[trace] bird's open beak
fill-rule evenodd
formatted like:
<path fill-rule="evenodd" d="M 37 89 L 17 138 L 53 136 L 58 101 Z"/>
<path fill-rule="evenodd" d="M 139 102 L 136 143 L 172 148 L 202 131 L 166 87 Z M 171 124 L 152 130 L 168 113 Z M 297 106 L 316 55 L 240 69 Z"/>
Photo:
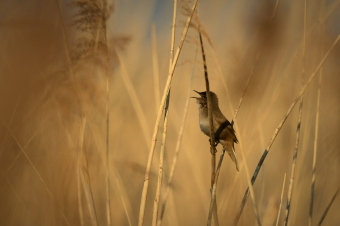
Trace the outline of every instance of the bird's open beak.
<path fill-rule="evenodd" d="M 192 90 L 197 93 L 201 96 L 201 93 L 195 90 Z"/>
<path fill-rule="evenodd" d="M 201 96 L 200 92 L 199 92 L 195 90 L 192 90 L 197 93 Z M 196 99 L 201 97 L 192 97 L 190 98 L 195 98 Z"/>

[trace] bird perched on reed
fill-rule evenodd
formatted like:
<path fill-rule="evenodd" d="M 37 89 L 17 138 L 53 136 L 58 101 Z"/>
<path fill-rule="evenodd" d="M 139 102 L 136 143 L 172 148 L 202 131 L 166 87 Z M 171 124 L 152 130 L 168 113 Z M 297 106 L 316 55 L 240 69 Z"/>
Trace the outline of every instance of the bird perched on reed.
<path fill-rule="evenodd" d="M 223 150 L 227 152 L 234 163 L 235 163 L 237 171 L 239 171 L 239 168 L 235 153 L 234 143 L 238 143 L 237 136 L 236 138 L 235 132 L 232 125 L 226 118 L 221 111 L 218 104 L 218 98 L 215 93 L 210 91 L 211 101 L 212 104 L 213 122 L 215 136 L 215 140 L 216 144 L 220 143 L 223 147 Z M 199 97 L 191 97 L 196 99 L 196 102 L 198 106 L 199 114 L 199 123 L 201 131 L 206 135 L 210 137 L 210 127 L 208 115 L 208 111 L 207 96 L 206 92 L 200 92 L 193 90 L 201 96 Z"/>

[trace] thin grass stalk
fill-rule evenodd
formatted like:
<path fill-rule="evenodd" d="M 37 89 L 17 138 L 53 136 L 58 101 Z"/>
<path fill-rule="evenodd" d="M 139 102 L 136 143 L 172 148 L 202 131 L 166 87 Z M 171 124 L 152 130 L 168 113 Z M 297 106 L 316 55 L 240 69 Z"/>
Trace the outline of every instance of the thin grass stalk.
<path fill-rule="evenodd" d="M 121 190 L 118 179 L 116 177 L 116 180 L 118 191 L 122 201 L 125 213 L 126 214 L 129 226 L 133 226 L 132 225 L 127 209 L 123 196 L 121 192 Z"/>
<path fill-rule="evenodd" d="M 74 73 L 72 67 L 71 59 L 70 54 L 70 50 L 67 39 L 66 34 L 65 24 L 64 23 L 60 7 L 59 2 L 58 0 L 55 0 L 58 10 L 59 20 L 62 25 L 62 34 L 65 47 L 66 56 L 68 64 L 68 69 L 71 76 L 71 80 L 74 81 Z M 81 225 L 84 225 L 84 221 L 83 216 L 81 198 L 81 194 L 79 178 L 79 166 L 78 164 L 77 171 L 77 177 L 78 195 L 79 213 Z M 78 93 L 77 96 L 78 98 Z"/>
<path fill-rule="evenodd" d="M 128 92 L 128 94 L 131 100 L 132 105 L 134 109 L 144 136 L 144 140 L 148 146 L 149 140 L 149 131 L 145 114 L 142 107 L 135 89 L 129 76 L 126 68 L 124 58 L 123 60 L 122 54 L 118 51 L 117 50 L 117 55 L 120 63 L 120 67 L 122 71 L 121 76 L 121 77 Z"/>
<path fill-rule="evenodd" d="M 84 170 L 81 170 L 81 182 L 84 189 L 84 191 L 87 202 L 90 215 L 90 220 L 91 218 L 92 225 L 97 226 L 98 224 L 96 211 L 94 203 L 93 195 L 92 190 L 90 184 L 90 179 L 87 170 L 87 162 L 83 152 L 81 152 L 82 159 L 85 163 L 86 173 L 86 175 L 84 175 Z"/>
<path fill-rule="evenodd" d="M 216 202 L 216 191 L 217 183 L 220 171 L 220 168 L 224 157 L 225 151 L 225 149 L 223 149 L 221 153 L 221 155 L 218 164 L 215 174 L 214 183 L 211 189 L 211 198 L 209 212 L 208 218 L 208 222 L 207 224 L 208 226 L 211 225 L 211 220 L 213 212 L 217 212 L 217 205 L 214 204 L 218 204 Z"/>
<path fill-rule="evenodd" d="M 133 213 L 131 202 L 127 193 L 128 188 L 121 188 L 121 184 L 123 186 L 122 180 L 120 175 L 118 171 L 117 173 L 117 170 L 112 170 L 112 168 L 111 167 L 112 174 L 111 172 L 112 177 L 116 178 L 116 183 L 115 183 L 119 194 L 121 198 L 123 204 L 127 219 L 128 219 L 129 225 L 137 225 L 137 221 Z"/>
<path fill-rule="evenodd" d="M 80 222 L 82 226 L 84 225 L 84 216 L 82 206 L 83 206 L 82 202 L 81 193 L 81 171 L 80 162 L 82 151 L 81 153 L 82 149 L 80 147 L 77 152 L 77 156 L 72 156 L 76 158 L 75 159 L 77 166 L 77 186 L 78 206 L 78 210 L 79 214 Z M 62 125 L 65 131 L 66 136 L 70 149 L 74 149 L 74 143 L 66 127 L 63 125 L 62 120 L 61 114 L 59 110 L 58 111 L 58 115 Z M 59 104 L 53 95 L 52 99 L 55 103 L 57 105 Z M 83 129 L 84 131 L 85 126 L 83 123 L 81 129 Z M 47 85 L 48 88 L 51 92 L 51 87 Z M 85 190 L 84 184 L 82 183 L 84 190 Z M 46 78 L 44 75 L 44 79 L 46 80 Z M 81 134 L 82 134 L 81 130 L 80 133 Z M 81 145 L 81 140 L 80 143 Z"/>
<path fill-rule="evenodd" d="M 292 196 L 292 191 L 293 189 L 295 172 L 296 162 L 298 154 L 298 149 L 300 133 L 301 124 L 302 112 L 303 100 L 301 99 L 299 108 L 298 119 L 297 127 L 296 131 L 296 135 L 294 151 L 293 159 L 292 163 L 292 167 L 291 171 L 289 187 L 288 192 L 287 203 L 285 213 L 284 225 L 287 226 L 288 224 L 290 210 L 291 206 Z"/>
<path fill-rule="evenodd" d="M 45 123 L 47 119 L 47 117 L 45 117 L 45 118 L 42 122 L 38 127 L 31 137 L 30 137 L 26 143 L 23 147 L 23 150 L 27 150 L 26 149 L 31 142 L 40 130 Z M 7 175 L 11 170 L 15 164 L 17 160 L 18 160 L 22 153 L 21 151 L 20 151 L 13 160 L 11 164 L 8 168 L 6 172 L 3 172 Z M 10 124 L 7 124 L 8 128 L 10 125 Z M 11 123 L 11 121 L 9 122 Z M 3 121 L 4 123 L 4 120 Z M 8 133 L 8 130 L 7 131 Z"/>
<path fill-rule="evenodd" d="M 47 118 L 46 116 L 44 120 L 41 124 L 36 131 L 35 131 L 31 137 L 26 143 L 23 147 L 24 151 L 26 148 L 30 143 L 36 135 L 40 129 L 44 124 Z M 19 157 L 21 156 L 22 152 L 19 152 L 12 162 L 12 163 L 9 167 L 6 173 L 7 174 L 9 173 L 12 168 Z M 18 101 L 17 103 L 14 112 L 12 116 L 8 125 L 9 126 L 11 125 L 15 111 L 16 111 L 18 105 Z M 8 129 L 6 132 L 6 133 L 3 144 L 7 138 L 9 131 Z M 46 104 L 49 103 L 49 99 L 47 102 L 46 100 Z M 1 152 L 0 156 L 1 158 L 1 154 L 2 154 Z M 3 145 L 2 150 L 4 147 Z"/>
<path fill-rule="evenodd" d="M 297 47 L 291 59 L 287 65 L 286 69 L 283 74 L 278 85 L 274 92 L 270 101 L 269 102 L 268 106 L 265 110 L 260 120 L 261 125 L 263 121 L 266 117 L 267 119 L 267 115 L 269 112 L 269 110 L 273 104 L 275 102 L 278 95 L 278 91 L 282 82 L 284 77 L 288 74 L 288 70 L 293 62 L 293 61 L 297 55 L 297 52 L 298 54 L 300 48 L 298 47 Z M 317 25 L 324 23 L 326 20 L 333 12 L 338 6 L 340 4 L 339 0 L 338 2 L 335 2 L 333 6 L 331 6 L 329 11 L 328 12 L 325 16 L 325 17 L 320 20 L 319 23 L 314 24 L 308 31 L 306 36 L 309 37 L 314 30 L 315 29 L 317 28 Z M 300 44 L 303 45 L 303 44 L 304 43 Z"/>
<path fill-rule="evenodd" d="M 84 218 L 83 214 L 82 205 L 81 188 L 80 183 L 81 177 L 80 179 L 81 165 L 81 161 L 83 149 L 84 136 L 85 132 L 86 120 L 86 116 L 82 117 L 82 125 L 80 129 L 79 144 L 79 149 L 77 155 L 77 184 L 78 202 L 78 208 L 81 225 L 84 225 Z"/>
<path fill-rule="evenodd" d="M 212 214 L 214 214 L 214 217 L 215 225 L 219 225 L 218 217 L 217 212 L 216 193 L 216 188 L 214 193 L 213 188 L 215 183 L 216 167 L 216 156 L 215 139 L 213 121 L 213 114 L 212 109 L 211 98 L 209 82 L 207 67 L 206 60 L 201 32 L 199 32 L 200 43 L 201 47 L 203 61 L 204 71 L 205 82 L 207 95 L 208 115 L 210 130 L 210 141 L 211 163 L 211 201 L 207 224 L 209 226 L 211 225 Z"/>
<path fill-rule="evenodd" d="M 301 96 L 299 109 L 297 127 L 296 131 L 296 135 L 294 151 L 290 181 L 289 185 L 287 203 L 286 207 L 284 225 L 287 226 L 288 224 L 290 210 L 292 198 L 292 191 L 294 183 L 295 170 L 298 153 L 299 142 L 302 114 L 303 100 L 303 96 Z M 302 60 L 303 64 L 302 69 L 302 82 L 301 86 L 303 87 L 304 83 L 305 70 L 306 60 L 305 56 L 306 48 L 306 22 L 307 14 L 306 9 L 307 11 L 307 6 L 306 0 L 304 2 L 304 28 L 302 56 Z"/>
<path fill-rule="evenodd" d="M 175 55 L 171 69 L 167 79 L 159 110 L 157 116 L 153 134 L 151 142 L 151 147 L 149 153 L 147 165 L 145 175 L 142 193 L 141 198 L 141 202 L 140 206 L 138 226 L 142 226 L 143 225 L 145 209 L 146 200 L 148 189 L 149 182 L 149 178 L 154 151 L 157 138 L 158 129 L 163 110 L 167 96 L 169 92 L 173 74 L 185 39 L 187 32 L 189 28 L 190 22 L 194 13 L 198 0 L 195 0 L 194 4 L 193 5 L 191 13 L 187 20 L 186 25 L 183 31 L 181 39 Z"/>
<path fill-rule="evenodd" d="M 235 113 L 231 104 L 229 104 L 232 113 L 234 111 L 234 115 L 232 121 L 231 120 L 232 125 L 233 125 L 236 118 L 239 110 L 241 106 L 244 96 L 248 88 L 248 86 L 256 68 L 259 59 L 262 52 L 263 46 L 257 55 L 255 64 L 247 81 L 246 86 L 242 95 L 240 99 L 237 107 L 235 111 Z M 254 192 L 252 187 L 249 181 L 250 181 L 249 171 L 246 162 L 244 154 L 242 153 L 241 153 L 245 162 L 245 166 L 247 178 L 248 187 L 250 188 L 251 197 L 253 202 L 253 207 L 257 222 L 258 225 L 261 225 L 261 223 L 257 209 Z M 216 51 L 212 43 L 210 41 L 209 43 L 213 50 L 213 54 L 219 70 L 222 82 L 226 90 L 228 99 L 229 99 L 229 103 L 231 103 L 231 100 L 228 88 L 227 87 L 226 82 L 223 76 L 221 75 L 223 75 L 217 56 Z M 273 18 L 274 18 L 279 1 L 280 0 L 277 0 L 276 3 L 271 19 L 271 22 Z M 239 131 L 238 127 L 239 129 L 237 122 L 235 125 L 236 130 Z M 240 138 L 240 144 L 242 143 Z"/>
<path fill-rule="evenodd" d="M 2 174 L 2 175 L 8 184 L 9 184 L 10 188 L 22 206 L 26 209 L 28 209 L 27 208 L 22 201 L 21 197 L 19 195 L 16 191 L 12 184 L 8 178 L 7 175 L 9 171 L 9 169 L 6 174 L 1 168 L 0 171 Z M 5 143 L 9 134 L 9 130 L 7 130 L 3 142 L 1 146 L 2 146 L 0 153 L 0 159 L 2 154 L 5 149 Z M 19 101 L 17 101 L 16 105 L 10 119 L 8 126 L 11 126 L 12 122 L 18 106 Z M 31 136 L 34 137 L 35 135 Z M 14 159 L 13 163 L 15 161 Z M 29 143 L 28 141 L 27 143 Z M 26 144 L 25 146 L 27 146 Z"/>
<path fill-rule="evenodd" d="M 250 178 L 249 171 L 245 156 L 244 155 L 242 142 L 240 142 L 242 158 L 245 160 L 245 168 L 248 185 L 250 188 L 251 200 L 252 198 L 253 203 L 253 207 L 256 219 L 256 224 L 259 226 L 261 226 L 262 225 L 260 220 L 257 208 L 255 196 L 253 189 L 253 188 L 250 182 Z M 225 150 L 223 150 L 217 167 L 216 172 L 214 184 L 212 190 L 212 200 L 211 198 L 209 213 L 212 212 L 213 208 L 213 204 L 216 199 L 216 191 L 217 183 L 219 175 L 220 168 L 222 163 L 225 152 Z"/>
<path fill-rule="evenodd" d="M 156 30 L 156 26 L 154 23 L 152 26 L 152 50 L 153 70 L 154 86 L 155 104 L 156 112 L 157 112 L 159 104 L 160 104 L 160 91 L 159 86 L 160 88 L 159 79 L 159 69 L 158 62 L 157 45 Z M 173 49 L 172 50 L 173 52 Z"/>
<path fill-rule="evenodd" d="M 0 159 L 5 148 L 5 143 L 9 134 L 9 131 L 7 130 L 2 143 L 0 147 L 1 147 L 0 154 Z M 8 125 L 11 126 L 12 122 L 18 106 L 19 100 L 18 100 L 15 106 L 14 110 L 12 114 Z"/>
<path fill-rule="evenodd" d="M 221 165 L 224 157 L 225 151 L 226 150 L 223 150 L 220 157 L 218 165 L 216 171 L 214 184 L 212 190 L 212 197 L 210 205 L 210 209 L 209 212 L 211 212 L 213 208 L 213 203 L 215 202 L 216 198 L 216 191 L 217 183 L 219 175 Z M 262 225 L 260 220 L 258 212 L 256 203 L 255 198 L 254 192 L 252 186 L 250 190 L 252 200 L 253 202 L 254 211 L 256 218 L 256 222 L 258 226 Z M 251 185 L 249 181 L 250 181 L 249 171 L 247 167 L 247 163 L 245 162 L 246 171 L 248 184 L 250 187 Z M 242 147 L 241 148 L 241 152 L 244 159 L 246 159 L 245 158 Z"/>
<path fill-rule="evenodd" d="M 163 174 L 163 170 L 164 154 L 166 142 L 167 128 L 168 119 L 168 115 L 169 111 L 167 110 L 166 109 L 163 127 L 163 132 L 161 148 L 160 155 L 159 169 L 157 186 L 156 191 L 156 193 L 154 201 L 153 215 L 152 222 L 152 226 L 156 226 L 157 225 L 158 211 L 159 203 L 160 199 L 161 189 Z"/>
<path fill-rule="evenodd" d="M 109 86 L 110 82 L 109 63 L 108 46 L 107 39 L 107 30 L 106 23 L 105 12 L 107 8 L 107 2 L 108 1 L 104 0 L 103 3 L 101 22 L 99 25 L 103 29 L 104 33 L 105 47 L 106 45 L 105 54 L 106 59 L 105 63 L 106 85 L 106 156 L 105 154 L 106 160 L 105 170 L 106 174 L 105 176 L 106 178 L 106 214 L 107 226 L 111 226 L 111 214 L 110 193 L 110 179 L 109 170 L 110 148 L 109 144 L 110 136 L 110 91 Z M 99 28 L 97 32 L 97 37 L 96 44 L 97 46 L 99 35 Z"/>
<path fill-rule="evenodd" d="M 260 219 L 258 211 L 257 204 L 255 197 L 254 189 L 253 188 L 253 184 L 249 181 L 251 181 L 250 178 L 249 170 L 247 160 L 244 154 L 243 148 L 243 144 L 242 141 L 239 141 L 240 146 L 240 150 L 244 163 L 245 170 L 248 186 L 250 192 L 252 203 L 253 201 L 253 209 L 255 216 L 256 220 L 256 224 L 259 226 L 261 226 L 262 225 Z"/>
<path fill-rule="evenodd" d="M 39 126 L 33 134 L 28 140 L 24 146 L 23 145 L 23 150 L 27 150 L 26 149 L 33 139 L 37 134 L 45 123 L 47 119 L 47 117 L 46 117 Z M 19 152 L 12 162 L 7 171 L 6 172 L 7 175 L 11 170 L 13 166 L 14 166 L 16 162 L 19 158 L 21 156 L 22 152 Z"/>
<path fill-rule="evenodd" d="M 312 224 L 313 206 L 314 202 L 314 198 L 315 180 L 316 164 L 318 137 L 319 121 L 319 117 L 320 97 L 321 82 L 322 74 L 322 67 L 320 70 L 319 81 L 319 83 L 317 99 L 317 103 L 316 120 L 314 143 L 313 154 L 312 172 L 311 189 L 310 201 L 309 216 L 309 226 L 313 225 Z"/>
<path fill-rule="evenodd" d="M 259 203 L 263 203 L 263 199 L 265 196 L 265 187 L 266 177 L 264 171 L 265 173 L 266 168 L 264 165 L 263 168 L 261 180 L 262 183 L 260 196 L 258 200 Z M 265 144 L 263 132 L 262 125 L 260 124 L 258 115 L 259 113 L 257 112 L 256 116 L 256 120 L 259 130 L 259 134 L 260 142 L 261 146 L 265 146 Z"/>
<path fill-rule="evenodd" d="M 82 125 L 80 129 L 79 142 L 79 149 L 77 159 L 78 157 L 79 164 L 81 161 L 84 168 L 82 170 L 80 165 L 80 177 L 82 185 L 84 189 L 85 197 L 86 197 L 92 225 L 96 226 L 98 225 L 97 216 L 95 208 L 92 190 L 90 184 L 90 179 L 88 173 L 88 167 L 86 157 L 84 154 L 85 131 L 86 125 L 86 116 L 82 116 Z M 85 171 L 86 175 L 83 175 Z"/>
<path fill-rule="evenodd" d="M 314 78 L 317 72 L 318 72 L 331 51 L 338 42 L 340 38 L 339 34 L 337 38 L 334 42 L 324 57 L 311 75 L 306 83 L 288 109 L 282 120 L 274 132 L 271 139 L 268 144 L 262 155 L 256 168 L 252 178 L 251 182 L 253 185 L 255 181 L 263 163 L 273 143 L 281 129 L 286 120 L 297 103 L 305 91 L 306 89 Z M 234 221 L 233 225 L 237 225 L 238 222 L 244 208 L 247 198 L 249 194 L 249 188 L 247 188 L 236 216 L 234 220 Z"/>
<path fill-rule="evenodd" d="M 170 191 L 172 183 L 172 181 L 174 173 L 177 163 L 178 156 L 180 149 L 182 138 L 183 133 L 187 116 L 188 109 L 190 98 L 190 96 L 192 85 L 195 69 L 195 64 L 193 65 L 191 76 L 190 83 L 188 91 L 187 99 L 185 104 L 183 116 L 181 126 L 179 130 L 176 146 L 174 155 L 171 166 L 168 180 L 166 190 L 164 197 L 164 200 L 161 209 L 160 217 L 158 221 L 157 226 L 161 226 L 163 217 L 164 215 L 165 209 Z M 197 50 L 197 46 L 196 45 L 194 60 L 195 63 L 196 61 Z"/>
<path fill-rule="evenodd" d="M 57 201 L 52 194 L 52 192 L 51 192 L 43 178 L 42 178 L 40 174 L 33 163 L 20 143 L 17 139 L 8 125 L 4 120 L 2 117 L 1 119 L 7 128 L 22 152 L 33 169 L 39 179 L 42 183 L 47 192 L 57 207 L 61 214 L 64 220 L 67 225 L 71 225 L 70 224 L 67 218 Z"/>
<path fill-rule="evenodd" d="M 217 56 L 216 51 L 213 45 L 209 42 L 213 50 L 213 55 L 215 59 L 217 66 L 218 70 L 219 70 L 222 82 L 226 90 L 228 99 L 229 101 L 227 102 L 231 103 L 231 100 L 228 88 L 227 87 L 226 82 L 223 76 L 221 75 L 223 75 Z M 238 123 L 234 120 L 236 119 L 238 110 L 240 108 L 242 101 L 243 98 L 241 98 L 237 109 L 236 109 L 232 123 L 236 122 L 235 125 L 236 131 L 239 131 Z M 251 79 L 253 73 L 256 67 L 256 63 L 252 71 L 251 75 L 248 80 L 247 83 L 246 87 L 244 91 L 243 95 L 243 97 L 247 90 L 247 87 Z M 259 221 L 257 207 L 255 206 L 253 206 L 254 212 L 258 223 Z M 234 110 L 234 109 L 230 103 L 229 106 L 232 113 Z M 239 137 L 238 135 L 240 144 L 242 144 L 242 140 L 240 135 Z M 259 58 L 261 51 L 260 51 L 257 57 L 257 59 Z M 253 203 L 254 205 L 255 201 L 253 198 Z M 248 167 L 244 167 L 247 169 L 248 169 Z M 253 189 L 251 186 L 250 189 Z M 248 178 L 247 183 L 249 180 Z M 248 174 L 249 176 L 249 171 Z M 253 195 L 252 197 L 254 197 Z"/>
<path fill-rule="evenodd" d="M 235 112 L 233 119 L 232 124 L 234 123 L 234 119 L 236 118 L 237 114 L 242 102 L 244 94 L 246 93 L 248 85 L 254 73 L 255 67 L 256 69 L 257 62 L 262 51 L 262 48 L 257 57 L 255 65 L 247 82 L 246 87 L 243 94 L 241 98 L 238 106 Z M 227 92 L 227 95 L 230 101 L 230 96 L 223 76 L 222 75 L 222 71 L 221 69 L 217 58 L 215 49 L 211 42 L 209 41 L 210 44 L 213 50 L 214 56 L 216 60 L 221 77 L 222 80 L 224 85 Z M 251 190 L 252 196 L 251 195 L 254 205 L 254 210 L 258 225 L 261 225 L 257 209 L 256 204 L 254 193 L 251 186 L 250 186 Z M 208 220 L 208 225 L 209 223 L 209 219 L 211 215 L 213 212 L 213 208 L 215 208 L 216 209 L 216 218 L 217 220 L 217 210 L 216 198 L 214 197 L 211 200 L 209 213 Z M 216 197 L 216 185 L 215 188 L 215 192 L 213 188 L 215 183 L 211 182 L 213 183 L 211 190 L 212 190 L 212 194 L 213 196 L 215 195 Z M 248 177 L 247 182 L 248 180 L 249 183 L 250 179 L 248 168 L 247 166 L 246 169 Z M 222 162 L 224 154 L 223 156 L 222 154 L 220 159 Z M 232 111 L 233 111 L 232 105 L 229 105 Z M 204 64 L 205 62 L 205 58 L 203 58 Z M 213 179 L 217 177 L 213 177 L 212 176 L 212 181 Z M 201 44 L 202 47 L 202 42 L 200 38 Z M 245 158 L 243 154 L 242 152 L 242 154 L 245 160 Z M 237 125 L 236 126 L 238 129 Z M 241 140 L 240 143 L 241 145 Z M 218 174 L 217 176 L 218 179 Z"/>
<path fill-rule="evenodd" d="M 315 182 L 316 162 L 317 151 L 318 139 L 319 122 L 320 106 L 321 87 L 322 77 L 322 68 L 321 66 L 320 70 L 318 86 L 317 102 L 315 124 L 315 134 L 314 138 L 313 157 L 312 173 L 311 190 L 310 202 L 309 215 L 309 226 L 313 225 L 312 224 L 313 207 L 314 201 L 314 194 Z M 323 42 L 325 29 L 324 24 L 321 24 L 322 28 L 321 30 L 322 34 L 321 47 L 321 57 L 323 54 Z M 321 7 L 321 20 L 323 17 L 324 12 L 323 10 L 325 6 L 323 4 Z"/>
<path fill-rule="evenodd" d="M 0 173 L 1 173 L 3 177 L 6 181 L 10 187 L 10 189 L 13 193 L 24 209 L 26 210 L 28 209 L 26 205 L 22 202 L 22 198 L 20 197 L 18 193 L 15 189 L 11 182 L 8 178 L 6 174 L 5 173 L 2 169 L 0 169 Z"/>
<path fill-rule="evenodd" d="M 319 223 L 318 221 L 318 226 L 321 226 L 325 218 L 326 217 L 329 210 L 338 194 L 340 190 L 340 188 L 339 186 L 332 198 L 330 202 L 326 208 L 321 218 L 320 219 Z"/>
<path fill-rule="evenodd" d="M 234 123 L 235 117 L 236 119 L 239 110 L 243 101 L 243 99 L 248 88 L 248 86 L 254 74 L 254 72 L 257 66 L 258 62 L 259 59 L 262 52 L 263 47 L 262 47 L 258 54 L 256 58 L 255 64 L 248 79 L 246 83 L 246 85 L 241 97 L 240 98 L 238 105 L 235 111 L 231 122 L 232 126 Z"/>
<path fill-rule="evenodd" d="M 255 64 L 248 79 L 243 93 L 239 101 L 238 106 L 237 106 L 232 119 L 231 124 L 234 125 L 234 122 L 237 116 L 239 110 L 243 101 L 244 96 L 248 89 L 249 84 L 254 74 L 254 72 L 256 68 L 264 46 L 262 46 L 256 58 Z M 277 0 L 274 8 L 273 13 L 270 19 L 270 24 L 275 16 L 279 2 L 281 0 Z M 222 75 L 222 73 L 220 73 L 223 83 L 227 92 L 228 100 L 229 98 L 229 103 L 231 103 L 231 100 L 230 95 L 228 91 L 226 83 Z M 259 220 L 257 212 L 257 208 L 255 205 L 254 208 L 255 214 L 257 217 L 258 223 L 259 221 Z M 235 127 L 238 132 L 239 130 L 238 125 L 236 123 Z M 233 109 L 231 104 L 229 104 L 230 107 L 233 113 Z M 250 187 L 248 182 L 248 188 L 249 186 L 252 191 L 252 187 Z M 248 174 L 249 174 L 249 172 L 245 172 Z M 252 200 L 255 201 L 255 200 L 256 199 Z"/>
<path fill-rule="evenodd" d="M 77 188 L 78 204 L 78 209 L 80 222 L 81 226 L 85 225 L 84 224 L 84 216 L 82 206 L 82 201 L 81 190 L 80 179 L 81 181 L 80 176 L 80 164 L 78 160 L 77 163 Z"/>
<path fill-rule="evenodd" d="M 167 128 L 169 111 L 170 93 L 170 89 L 167 95 L 166 102 L 164 110 L 164 115 L 163 132 L 161 144 L 160 156 L 159 167 L 158 179 L 157 184 L 156 193 L 154 201 L 154 205 L 152 221 L 152 225 L 155 226 L 157 225 L 158 213 L 159 204 L 160 200 L 161 190 L 163 175 L 164 155 L 166 142 L 167 132 Z M 173 18 L 171 38 L 172 38 L 171 43 L 170 51 L 169 74 L 171 69 L 171 68 L 173 60 L 173 55 L 175 39 L 176 16 L 177 14 L 177 2 L 178 1 L 174 0 Z M 153 57 L 157 58 L 156 56 Z"/>
<path fill-rule="evenodd" d="M 80 219 L 81 224 L 84 224 L 82 205 L 81 196 L 81 185 L 84 190 L 84 193 L 86 198 L 91 220 L 93 223 L 93 225 L 97 225 L 95 210 L 91 189 L 89 193 L 89 176 L 87 173 L 86 178 L 86 182 L 85 180 L 85 176 L 82 169 L 81 168 L 81 160 L 85 158 L 83 155 L 83 148 L 86 120 L 86 116 L 82 116 L 82 121 L 79 139 L 79 146 L 76 157 L 74 154 L 73 156 L 75 159 L 77 166 L 77 183 L 78 203 L 79 207 L 78 208 Z M 65 131 L 65 133 L 70 149 L 76 149 L 78 148 L 74 147 L 74 143 L 72 138 L 67 128 L 64 126 L 60 111 L 58 110 L 58 115 L 61 123 Z M 58 107 L 59 110 L 60 109 L 59 105 L 54 95 L 52 99 Z M 87 163 L 85 167 L 87 171 Z M 50 86 L 47 87 L 51 90 Z M 46 79 L 44 75 L 45 81 Z"/>
<path fill-rule="evenodd" d="M 286 174 L 285 172 L 284 177 L 282 188 L 280 200 L 280 203 L 277 216 L 276 222 L 276 226 L 280 225 L 279 224 L 280 214 L 281 211 L 283 198 L 285 185 L 286 178 Z"/>
<path fill-rule="evenodd" d="M 223 74 L 218 60 L 217 58 L 216 51 L 213 45 L 209 42 L 213 50 L 214 56 L 215 59 L 218 66 L 219 71 L 221 76 L 222 81 L 227 92 L 228 99 L 231 100 L 227 87 L 224 77 L 221 75 Z M 256 62 L 256 63 L 247 82 L 247 84 L 243 94 L 241 98 L 238 106 L 235 112 L 232 122 L 233 125 L 234 123 L 234 119 L 236 118 L 239 107 L 240 108 L 243 98 L 243 97 L 247 90 L 247 88 L 256 67 L 257 63 L 257 61 Z M 255 200 L 255 196 L 253 195 L 252 194 L 252 198 L 254 206 L 254 210 L 257 221 L 257 224 L 261 225 L 261 224 L 258 213 Z M 250 180 L 249 174 L 248 167 L 246 167 L 248 178 L 247 182 L 251 181 Z M 231 104 L 229 105 L 232 112 L 233 110 L 233 108 Z M 257 57 L 257 59 L 258 60 L 260 55 L 261 51 L 260 51 Z M 210 209 L 208 219 L 212 211 L 212 209 Z M 238 130 L 238 126 L 236 122 L 236 130 Z M 251 191 L 254 195 L 254 193 L 251 186 Z M 223 160 L 222 154 L 221 156 L 221 160 Z M 240 138 L 240 144 L 242 143 Z M 216 200 L 216 198 L 211 199 L 214 200 Z M 217 206 L 215 201 L 215 205 L 217 208 Z M 210 204 L 210 208 L 212 208 L 212 207 Z M 245 158 L 243 154 L 244 160 Z M 216 196 L 216 192 L 215 190 L 215 194 Z M 230 103 L 232 102 L 230 101 L 229 101 Z M 213 187 L 212 190 L 213 192 Z M 210 203 L 212 204 L 213 202 Z"/>
<path fill-rule="evenodd" d="M 66 55 L 67 60 L 69 68 L 68 66 L 68 68 L 72 78 L 74 77 L 74 74 L 71 65 L 70 49 L 68 43 L 66 35 L 66 31 L 64 22 L 62 14 L 60 7 L 59 2 L 58 0 L 55 0 L 56 5 L 58 10 L 59 20 L 62 25 L 62 35 L 65 47 Z"/>

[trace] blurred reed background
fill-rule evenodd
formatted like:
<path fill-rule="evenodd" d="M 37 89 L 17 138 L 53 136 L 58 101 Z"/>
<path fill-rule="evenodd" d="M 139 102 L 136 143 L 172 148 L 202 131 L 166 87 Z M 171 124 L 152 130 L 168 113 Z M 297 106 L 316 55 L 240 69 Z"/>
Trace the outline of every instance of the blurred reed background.
<path fill-rule="evenodd" d="M 1 48 L 0 67 L 0 225 L 137 225 L 143 182 L 153 129 L 169 69 L 173 1 L 151 1 L 123 0 L 111 1 L 59 0 L 49 1 L 1 1 L 0 6 L 0 44 Z M 306 9 L 303 1 L 215 1 L 200 1 L 197 8 L 204 31 L 204 40 L 211 88 L 219 97 L 221 110 L 230 121 L 251 74 L 251 79 L 236 120 L 238 137 L 241 142 L 251 176 L 272 135 L 295 98 L 340 33 L 340 12 L 339 1 L 307 1 Z M 339 186 L 340 80 L 340 43 L 332 49 L 318 73 L 303 95 L 302 118 L 290 213 L 288 225 L 308 225 L 310 203 L 314 144 L 317 140 L 314 200 L 312 224 L 316 226 Z M 208 138 L 199 130 L 197 105 L 194 100 L 190 99 L 181 145 L 162 225 L 206 225 L 210 200 L 210 155 Z M 283 225 L 293 158 L 299 107 L 299 102 L 289 116 L 273 145 L 262 167 L 254 186 L 256 205 L 262 225 L 275 225 L 284 175 L 287 174 L 279 223 Z M 190 28 L 173 77 L 170 101 L 162 195 L 163 197 L 190 89 L 205 91 L 202 57 L 198 47 L 195 61 L 198 32 Z M 235 145 L 240 165 L 239 173 L 228 156 L 224 159 L 217 189 L 217 202 L 220 225 L 232 225 L 248 183 L 239 145 Z M 152 208 L 156 189 L 161 135 L 163 131 L 160 127 L 151 171 L 144 225 L 151 225 Z M 187 17 L 184 5 L 191 7 L 192 3 L 178 1 L 175 49 L 176 49 Z M 257 225 L 252 202 L 249 197 L 238 225 Z M 322 225 L 339 225 L 340 200 L 337 196 Z M 322 73 L 319 110 L 317 105 L 319 74 Z M 316 118 L 319 111 L 319 123 L 316 129 Z"/>

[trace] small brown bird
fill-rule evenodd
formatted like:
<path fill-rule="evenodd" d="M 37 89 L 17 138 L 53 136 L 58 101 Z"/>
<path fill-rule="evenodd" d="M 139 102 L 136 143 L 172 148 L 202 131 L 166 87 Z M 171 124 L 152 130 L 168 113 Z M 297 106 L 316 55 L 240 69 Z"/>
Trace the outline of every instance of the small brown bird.
<path fill-rule="evenodd" d="M 219 142 L 223 147 L 223 149 L 227 152 L 234 163 L 235 163 L 237 171 L 239 171 L 239 168 L 235 153 L 234 143 L 238 143 L 237 136 L 236 138 L 235 132 L 232 125 L 225 117 L 221 111 L 218 104 L 218 98 L 215 93 L 210 91 L 211 97 L 213 117 L 213 122 L 215 137 L 215 141 L 218 145 Z M 207 97 L 206 92 L 200 92 L 193 90 L 201 96 L 199 97 L 191 97 L 196 99 L 196 102 L 198 106 L 199 114 L 199 122 L 201 131 L 206 135 L 210 137 L 210 128 L 208 116 Z"/>

